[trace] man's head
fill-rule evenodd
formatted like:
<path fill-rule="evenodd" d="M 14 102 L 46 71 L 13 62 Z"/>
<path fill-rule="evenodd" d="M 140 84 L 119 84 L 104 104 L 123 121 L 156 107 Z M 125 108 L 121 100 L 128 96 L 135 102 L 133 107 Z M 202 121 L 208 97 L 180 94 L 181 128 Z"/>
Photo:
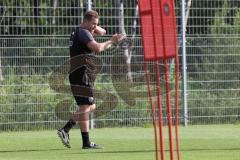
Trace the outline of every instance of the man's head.
<path fill-rule="evenodd" d="M 99 16 L 97 12 L 92 10 L 91 11 L 87 11 L 85 15 L 84 16 L 83 21 L 84 25 L 86 28 L 87 29 L 91 32 L 95 29 L 98 24 L 99 18 Z"/>

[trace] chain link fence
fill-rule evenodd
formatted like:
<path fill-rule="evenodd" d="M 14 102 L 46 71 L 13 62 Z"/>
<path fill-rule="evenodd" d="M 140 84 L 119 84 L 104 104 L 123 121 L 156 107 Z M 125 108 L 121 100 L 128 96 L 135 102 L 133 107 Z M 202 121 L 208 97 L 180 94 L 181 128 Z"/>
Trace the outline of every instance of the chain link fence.
<path fill-rule="evenodd" d="M 50 84 L 55 83 L 66 87 L 70 86 L 66 74 L 62 74 L 53 81 L 50 77 L 61 67 L 69 60 L 68 42 L 70 34 L 81 22 L 84 14 L 89 6 L 86 0 L 68 0 L 56 1 L 36 0 L 32 1 L 28 0 L 1 0 L 0 5 L 0 110 L 0 130 L 17 130 L 50 129 L 57 128 L 63 125 L 67 119 L 64 115 L 68 115 L 75 111 L 77 107 L 70 93 L 52 88 Z M 239 94 L 240 46 L 240 2 L 236 0 L 187 0 L 186 13 L 187 29 L 186 33 L 187 85 L 187 106 L 184 106 L 180 97 L 180 123 L 185 118 L 183 112 L 184 107 L 188 109 L 187 119 L 189 124 L 238 123 L 240 118 Z M 100 25 L 107 30 L 107 35 L 103 37 L 97 37 L 97 41 L 102 42 L 110 38 L 112 34 L 118 32 L 125 33 L 132 43 L 132 47 L 128 50 L 128 54 L 124 54 L 120 48 L 107 50 L 95 56 L 102 62 L 102 69 L 97 75 L 95 86 L 97 98 L 97 108 L 94 119 L 94 127 L 146 126 L 151 125 L 151 109 L 148 98 L 143 65 L 143 54 L 137 4 L 137 0 L 94 0 L 90 2 L 92 8 L 100 13 Z M 176 9 L 179 38 L 181 35 L 181 2 L 176 0 Z M 182 58 L 180 41 L 180 62 Z M 182 79 L 178 82 L 182 88 Z M 181 71 L 179 76 L 183 79 Z M 180 87 L 180 95 L 182 92 Z"/>

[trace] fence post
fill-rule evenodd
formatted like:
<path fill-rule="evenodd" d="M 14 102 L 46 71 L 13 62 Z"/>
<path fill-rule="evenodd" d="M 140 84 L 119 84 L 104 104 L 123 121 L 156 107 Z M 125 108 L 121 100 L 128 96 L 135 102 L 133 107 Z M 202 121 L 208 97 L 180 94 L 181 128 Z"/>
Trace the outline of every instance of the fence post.
<path fill-rule="evenodd" d="M 93 119 L 94 116 L 92 111 L 89 115 L 89 129 L 93 129 L 94 127 L 94 117 Z M 87 0 L 87 11 L 92 10 L 92 0 Z"/>
<path fill-rule="evenodd" d="M 181 35 L 181 39 L 182 59 L 182 72 L 183 76 L 182 89 L 182 96 L 184 112 L 184 126 L 187 126 L 188 120 L 188 114 L 187 97 L 187 77 L 186 56 L 186 17 L 186 6 L 185 0 L 182 0 L 181 9 L 181 16 L 182 14 L 181 21 L 181 28 L 182 32 Z"/>
<path fill-rule="evenodd" d="M 92 0 L 87 0 L 87 11 L 92 10 Z"/>

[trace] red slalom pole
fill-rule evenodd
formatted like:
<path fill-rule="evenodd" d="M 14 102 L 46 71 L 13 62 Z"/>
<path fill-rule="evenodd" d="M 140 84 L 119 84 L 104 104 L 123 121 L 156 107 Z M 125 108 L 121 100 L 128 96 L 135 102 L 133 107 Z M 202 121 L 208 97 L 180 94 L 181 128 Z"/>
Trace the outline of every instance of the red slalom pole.
<path fill-rule="evenodd" d="M 178 118 L 179 118 L 178 114 L 179 114 L 178 98 L 179 94 L 178 96 L 179 84 L 178 85 L 179 77 L 179 62 L 178 55 L 177 53 L 175 60 L 175 134 L 176 144 L 177 154 L 178 160 L 180 160 L 180 149 L 179 138 L 178 134 L 179 136 L 178 128 L 179 122 Z"/>
<path fill-rule="evenodd" d="M 151 106 L 151 110 L 152 120 L 154 128 L 155 145 L 155 154 L 156 160 L 160 159 L 159 158 L 158 151 L 158 140 L 157 127 L 156 123 L 155 110 L 155 106 L 152 99 L 152 95 L 150 85 L 150 81 L 148 73 L 148 67 L 146 62 L 145 61 L 144 66 L 145 72 L 147 83 L 148 92 Z"/>
<path fill-rule="evenodd" d="M 163 127 L 163 115 L 162 117 L 163 110 L 161 97 L 160 82 L 160 75 L 159 64 L 159 60 L 157 60 L 156 63 L 155 67 L 156 69 L 156 73 L 157 89 L 157 94 L 158 110 L 159 123 L 159 127 L 160 143 L 160 148 L 161 160 L 164 160 L 164 142 Z"/>
<path fill-rule="evenodd" d="M 164 141 L 163 128 L 163 124 L 162 107 L 161 95 L 160 86 L 160 78 L 159 65 L 159 61 L 156 56 L 155 59 L 156 62 L 155 67 L 156 74 L 157 88 L 157 97 L 158 111 L 159 133 L 160 139 L 159 137 L 160 143 L 160 150 L 161 160 L 164 160 Z M 156 55 L 157 51 L 158 53 L 157 45 L 158 45 L 157 41 L 156 37 L 157 39 L 156 31 L 157 33 L 157 28 L 155 28 L 155 27 L 160 24 L 156 24 L 156 23 L 153 16 L 157 10 L 156 10 L 152 8 L 157 7 L 154 5 L 158 5 L 156 6 L 159 7 L 159 5 L 158 1 L 154 0 L 150 0 L 150 7 L 152 15 L 151 18 L 152 22 L 153 38 L 153 42 L 154 46 L 153 47 Z M 159 22 L 160 18 L 158 21 Z M 160 29 L 159 27 L 158 29 Z"/>
<path fill-rule="evenodd" d="M 139 0 L 139 8 L 142 38 L 144 53 L 144 61 L 156 61 L 156 67 L 157 92 L 156 90 L 157 96 L 158 113 L 159 121 L 159 136 L 161 155 L 161 160 L 164 160 L 164 146 L 163 123 L 163 104 L 161 99 L 160 80 L 159 64 L 160 60 L 163 60 L 165 69 L 164 71 L 166 91 L 166 100 L 167 116 L 169 136 L 170 160 L 174 160 L 174 150 L 173 135 L 172 131 L 173 127 L 173 119 L 171 102 L 170 85 L 170 76 L 168 68 L 168 60 L 174 58 L 176 66 L 175 70 L 176 74 L 175 81 L 175 91 L 176 89 L 175 98 L 175 129 L 176 145 L 178 160 L 180 160 L 180 148 L 178 138 L 178 74 L 178 68 L 177 39 L 174 2 L 173 0 Z M 155 137 L 158 137 L 156 122 L 156 117 L 153 117 L 154 123 Z M 148 87 L 149 93 L 151 89 L 148 75 L 147 74 Z M 154 109 L 152 109 L 152 114 L 155 108 L 153 101 L 151 105 Z M 145 70 L 146 74 L 148 73 L 146 65 Z M 159 140 L 155 138 L 155 143 Z M 152 97 L 151 92 L 148 96 Z M 155 144 L 157 146 L 156 151 L 158 150 L 158 146 Z M 152 101 L 151 97 L 149 101 Z M 158 156 L 156 153 L 156 159 Z"/>
<path fill-rule="evenodd" d="M 164 59 L 164 70 L 165 68 L 164 72 L 165 74 L 164 78 L 165 76 L 166 88 L 166 94 L 167 110 L 167 115 L 168 123 L 169 139 L 170 155 L 170 160 L 174 160 L 174 149 L 173 144 L 172 127 L 172 113 L 171 108 L 172 110 L 171 103 L 171 98 L 169 82 L 170 82 L 169 76 L 169 72 L 168 68 L 167 59 Z"/>

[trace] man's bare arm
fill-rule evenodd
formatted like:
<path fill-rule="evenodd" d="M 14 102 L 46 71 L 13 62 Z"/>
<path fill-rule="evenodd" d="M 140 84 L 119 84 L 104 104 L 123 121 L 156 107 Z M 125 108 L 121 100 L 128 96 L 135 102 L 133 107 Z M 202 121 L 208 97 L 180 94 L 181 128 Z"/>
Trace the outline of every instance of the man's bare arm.
<path fill-rule="evenodd" d="M 100 43 L 99 43 L 94 40 L 88 43 L 87 45 L 92 51 L 97 52 L 97 53 L 105 50 L 109 48 L 110 45 L 115 44 L 116 44 L 124 38 L 124 35 L 120 34 L 117 34 L 113 35 L 110 39 L 110 40 Z"/>

